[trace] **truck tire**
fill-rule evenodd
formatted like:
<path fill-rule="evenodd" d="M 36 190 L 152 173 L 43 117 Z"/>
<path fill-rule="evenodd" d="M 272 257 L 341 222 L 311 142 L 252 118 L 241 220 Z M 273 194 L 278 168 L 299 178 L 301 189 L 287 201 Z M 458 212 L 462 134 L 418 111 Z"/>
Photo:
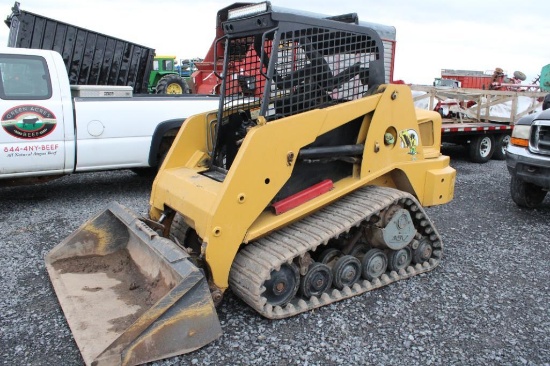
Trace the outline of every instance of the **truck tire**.
<path fill-rule="evenodd" d="M 547 192 L 540 187 L 530 183 L 525 182 L 521 179 L 512 175 L 510 186 L 510 191 L 512 199 L 518 207 L 534 208 L 540 205 L 546 196 Z"/>
<path fill-rule="evenodd" d="M 494 152 L 492 158 L 496 160 L 505 160 L 506 156 L 506 148 L 510 140 L 510 135 L 504 134 L 502 135 L 498 135 L 495 141 L 495 147 Z"/>
<path fill-rule="evenodd" d="M 156 89 L 156 94 L 189 94 L 190 92 L 189 87 L 184 79 L 178 75 L 174 74 L 170 74 L 162 77 L 157 84 Z"/>
<path fill-rule="evenodd" d="M 483 135 L 481 136 L 477 136 L 472 139 L 469 146 L 469 154 L 471 162 L 480 163 L 485 163 L 490 160 L 492 156 L 495 149 L 495 141 L 492 135 Z"/>

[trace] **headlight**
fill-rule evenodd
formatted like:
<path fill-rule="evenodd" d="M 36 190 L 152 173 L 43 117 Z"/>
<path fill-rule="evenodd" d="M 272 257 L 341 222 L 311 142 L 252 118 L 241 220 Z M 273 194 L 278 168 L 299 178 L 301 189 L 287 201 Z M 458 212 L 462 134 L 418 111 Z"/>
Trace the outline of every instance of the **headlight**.
<path fill-rule="evenodd" d="M 256 4 L 233 9 L 228 11 L 228 20 L 239 18 L 243 18 L 248 16 L 252 16 L 258 14 L 266 12 L 268 9 L 268 5 L 267 1 L 262 3 Z"/>
<path fill-rule="evenodd" d="M 518 146 L 527 147 L 529 146 L 529 139 L 531 127 L 530 125 L 515 125 L 513 129 L 512 135 L 510 140 L 510 144 Z"/>

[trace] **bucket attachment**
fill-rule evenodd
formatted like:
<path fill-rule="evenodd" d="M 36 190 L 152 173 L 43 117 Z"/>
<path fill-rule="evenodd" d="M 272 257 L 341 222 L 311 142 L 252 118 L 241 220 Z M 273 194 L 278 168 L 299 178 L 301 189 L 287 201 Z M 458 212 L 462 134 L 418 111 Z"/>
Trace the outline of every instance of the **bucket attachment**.
<path fill-rule="evenodd" d="M 190 352 L 210 343 L 221 335 L 221 328 L 205 277 L 200 269 L 188 260 L 189 255 L 169 239 L 160 237 L 132 212 L 117 203 L 111 203 L 105 210 L 88 221 L 46 255 L 46 267 L 61 306 L 86 365 L 134 365 Z"/>

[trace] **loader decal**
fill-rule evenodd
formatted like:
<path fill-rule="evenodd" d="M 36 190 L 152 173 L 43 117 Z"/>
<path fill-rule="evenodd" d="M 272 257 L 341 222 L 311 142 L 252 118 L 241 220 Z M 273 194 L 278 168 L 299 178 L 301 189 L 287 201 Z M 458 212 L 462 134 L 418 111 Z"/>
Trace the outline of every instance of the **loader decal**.
<path fill-rule="evenodd" d="M 399 135 L 401 142 L 401 147 L 404 148 L 408 148 L 409 150 L 409 154 L 413 156 L 417 154 L 418 138 L 418 133 L 413 129 L 408 129 L 410 130 L 406 130 L 400 131 Z"/>
<path fill-rule="evenodd" d="M 44 107 L 35 105 L 19 105 L 8 110 L 2 115 L 1 122 L 2 128 L 9 134 L 14 137 L 22 139 L 40 139 L 50 134 L 55 128 L 57 124 L 57 120 L 53 112 Z"/>

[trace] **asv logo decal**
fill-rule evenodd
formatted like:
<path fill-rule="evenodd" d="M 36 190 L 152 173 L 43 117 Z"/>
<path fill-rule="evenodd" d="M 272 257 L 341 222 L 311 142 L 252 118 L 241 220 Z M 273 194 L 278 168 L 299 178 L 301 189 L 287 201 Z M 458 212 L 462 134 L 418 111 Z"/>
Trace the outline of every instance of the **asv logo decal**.
<path fill-rule="evenodd" d="M 21 106 L 14 107 L 5 112 L 2 116 L 1 123 L 3 129 L 9 134 L 17 138 L 26 139 L 38 139 L 46 136 L 54 130 L 57 124 L 56 116 L 49 109 L 35 105 L 19 105 Z"/>

